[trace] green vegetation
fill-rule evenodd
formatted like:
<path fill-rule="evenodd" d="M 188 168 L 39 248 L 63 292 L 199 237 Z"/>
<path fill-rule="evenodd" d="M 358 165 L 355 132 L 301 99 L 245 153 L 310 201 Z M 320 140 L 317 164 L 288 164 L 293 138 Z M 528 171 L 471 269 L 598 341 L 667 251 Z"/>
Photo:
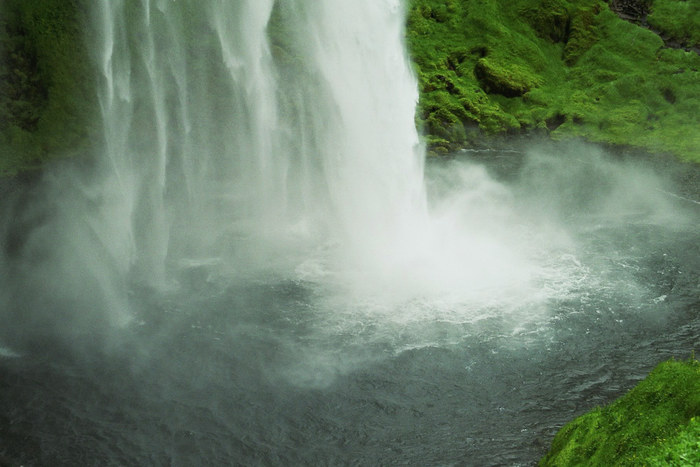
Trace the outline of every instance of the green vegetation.
<path fill-rule="evenodd" d="M 627 394 L 609 406 L 596 409 L 574 420 L 562 428 L 555 437 L 549 452 L 540 462 L 541 466 L 601 465 L 631 466 L 644 465 L 700 465 L 700 362 L 693 358 L 687 361 L 670 360 L 659 365 L 649 375 Z"/>
<path fill-rule="evenodd" d="M 421 93 L 416 119 L 425 136 L 431 154 L 439 154 L 474 145 L 490 135 L 505 135 L 529 132 L 545 133 L 554 139 L 578 137 L 597 142 L 635 146 L 658 152 L 669 152 L 687 160 L 700 161 L 700 56 L 693 52 L 667 48 L 659 36 L 643 27 L 622 20 L 601 0 L 410 0 L 407 27 L 408 46 L 414 63 Z M 679 2 L 656 0 L 650 20 L 667 4 L 684 3 L 697 5 L 697 1 Z M 699 29 L 690 22 L 680 29 L 694 35 Z M 669 18 L 678 13 L 663 13 Z"/>
<path fill-rule="evenodd" d="M 0 175 L 9 174 L 39 166 L 51 157 L 73 155 L 85 150 L 93 130 L 94 95 L 95 91 L 93 71 L 88 59 L 84 35 L 87 24 L 86 11 L 80 0 L 1 0 L 0 5 Z"/>
<path fill-rule="evenodd" d="M 696 47 L 700 46 L 700 0 L 654 0 L 652 10 L 647 19 L 648 22 L 651 27 L 665 34 L 682 45 L 690 47 L 694 46 Z"/>

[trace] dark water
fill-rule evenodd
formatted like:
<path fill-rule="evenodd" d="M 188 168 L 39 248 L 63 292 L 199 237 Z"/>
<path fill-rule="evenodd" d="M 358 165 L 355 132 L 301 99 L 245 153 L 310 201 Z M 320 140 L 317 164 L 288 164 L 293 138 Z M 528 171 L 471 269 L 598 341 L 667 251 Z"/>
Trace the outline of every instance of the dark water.
<path fill-rule="evenodd" d="M 533 465 L 545 453 L 556 430 L 573 417 L 623 394 L 660 362 L 671 357 L 687 358 L 698 345 L 700 333 L 700 261 L 698 185 L 687 167 L 653 167 L 668 176 L 670 191 L 656 192 L 654 200 L 663 200 L 663 210 L 678 211 L 672 218 L 659 218 L 653 201 L 609 211 L 594 194 L 612 197 L 607 165 L 566 165 L 566 172 L 580 175 L 561 182 L 561 168 L 550 160 L 523 162 L 521 155 L 490 154 L 488 170 L 515 192 L 523 210 L 546 212 L 546 220 L 565 226 L 576 246 L 557 261 L 571 264 L 574 274 L 566 275 L 566 293 L 553 295 L 514 314 L 487 307 L 468 319 L 424 318 L 389 322 L 372 318 L 371 304 L 333 304 L 331 285 L 268 274 L 231 277 L 216 272 L 216 264 L 191 265 L 178 271 L 178 287 L 161 293 L 132 286 L 131 300 L 138 317 L 127 328 L 76 333 L 67 340 L 38 322 L 13 351 L 0 359 L 0 465 Z M 437 306 L 430 303 L 397 304 L 389 313 L 416 313 L 415 308 Z"/>

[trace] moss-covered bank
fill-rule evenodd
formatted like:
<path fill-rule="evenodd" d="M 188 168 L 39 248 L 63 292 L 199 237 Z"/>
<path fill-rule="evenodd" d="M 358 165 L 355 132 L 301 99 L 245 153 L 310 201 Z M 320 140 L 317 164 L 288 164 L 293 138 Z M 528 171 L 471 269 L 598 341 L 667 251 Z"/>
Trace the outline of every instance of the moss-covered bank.
<path fill-rule="evenodd" d="M 95 92 L 93 69 L 89 62 L 85 41 L 87 22 L 85 0 L 1 0 L 0 5 L 0 175 L 10 174 L 40 166 L 51 157 L 72 155 L 86 150 L 94 130 Z"/>
<path fill-rule="evenodd" d="M 549 452 L 540 462 L 540 466 L 552 466 L 597 465 L 604 466 L 673 465 L 677 466 L 700 465 L 700 362 L 692 358 L 686 361 L 671 360 L 658 365 L 649 375 L 627 394 L 609 406 L 595 409 L 564 426 L 556 435 Z"/>
<path fill-rule="evenodd" d="M 533 132 L 544 133 L 555 139 L 579 137 L 598 142 L 640 147 L 657 152 L 669 152 L 687 160 L 700 161 L 700 58 L 695 52 L 666 47 L 659 35 L 641 26 L 622 20 L 603 0 L 410 0 L 407 27 L 408 44 L 415 66 L 421 92 L 416 121 L 425 134 L 431 153 L 437 154 L 478 144 L 485 136 Z M 652 0 L 648 2 L 651 13 L 648 19 L 661 18 L 679 28 L 678 36 L 689 32 L 691 39 L 700 26 L 697 17 L 685 14 L 683 3 L 697 6 L 697 1 Z M 682 20 L 673 15 L 685 15 Z"/>

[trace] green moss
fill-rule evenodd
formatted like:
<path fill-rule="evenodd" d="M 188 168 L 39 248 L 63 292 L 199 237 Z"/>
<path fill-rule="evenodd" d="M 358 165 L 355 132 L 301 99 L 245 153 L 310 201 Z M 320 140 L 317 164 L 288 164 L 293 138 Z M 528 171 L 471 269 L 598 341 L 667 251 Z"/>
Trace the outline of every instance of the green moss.
<path fill-rule="evenodd" d="M 580 56 L 589 50 L 600 38 L 596 19 L 596 15 L 600 13 L 600 6 L 595 4 L 595 7 L 579 9 L 573 16 L 570 27 L 570 32 L 564 49 L 563 58 L 565 63 L 570 66 L 576 63 Z"/>
<path fill-rule="evenodd" d="M 549 54 L 543 52 L 534 40 L 540 40 L 528 33 L 529 26 L 524 28 L 525 34 L 518 30 L 503 26 L 504 17 L 519 16 L 522 11 L 504 12 L 497 1 L 469 2 L 462 0 L 449 3 L 452 15 L 448 21 L 441 21 L 429 13 L 442 3 L 438 1 L 413 1 L 409 10 L 407 36 L 421 91 L 417 116 L 418 126 L 428 133 L 428 145 L 438 137 L 442 148 L 447 137 L 451 150 L 473 143 L 482 134 L 512 133 L 521 129 L 521 121 L 506 109 L 510 104 L 501 100 L 502 94 L 510 97 L 523 95 L 547 79 L 542 72 L 548 70 Z M 550 42 L 551 48 L 557 51 L 552 55 L 561 54 L 561 45 Z M 445 110 L 462 120 L 456 123 L 453 118 L 445 118 Z"/>
<path fill-rule="evenodd" d="M 566 40 L 569 32 L 571 18 L 568 9 L 568 2 L 561 0 L 541 0 L 534 5 L 527 5 L 521 11 L 521 15 L 534 30 L 538 36 L 556 43 Z"/>
<path fill-rule="evenodd" d="M 672 39 L 685 46 L 700 46 L 700 3 L 696 0 L 654 0 L 652 6 L 651 12 L 647 18 L 649 25 L 667 35 Z"/>
<path fill-rule="evenodd" d="M 0 174 L 12 173 L 41 165 L 51 157 L 73 155 L 84 151 L 94 130 L 95 92 L 95 79 L 90 65 L 84 40 L 84 33 L 87 26 L 86 4 L 78 0 L 38 0 L 30 2 L 18 0 L 3 0 L 0 9 L 0 62 L 4 65 L 0 74 L 0 137 L 3 143 L 0 153 Z"/>
<path fill-rule="evenodd" d="M 417 116 L 418 126 L 427 132 L 428 145 L 434 136 L 451 149 L 471 145 L 480 136 L 527 131 L 548 132 L 553 139 L 580 137 L 599 142 L 643 147 L 647 150 L 669 152 L 687 160 L 700 161 L 700 116 L 696 110 L 700 100 L 700 57 L 695 53 L 665 48 L 661 38 L 647 29 L 620 19 L 605 2 L 598 0 L 543 0 L 536 2 L 524 0 L 461 0 L 450 3 L 452 16 L 447 19 L 434 17 L 431 11 L 442 2 L 430 0 L 410 0 L 406 36 L 421 90 Z M 460 119 L 467 132 L 448 130 L 458 126 L 452 117 L 444 118 L 444 110 Z M 454 110 L 459 106 L 464 107 L 466 115 Z"/>
<path fill-rule="evenodd" d="M 564 426 L 554 438 L 550 451 L 540 462 L 541 466 L 598 465 L 664 465 L 672 458 L 698 460 L 699 427 L 697 418 L 700 414 L 700 362 L 691 358 L 687 361 L 670 360 L 659 365 L 649 375 L 627 394 L 609 406 L 595 409 Z"/>
<path fill-rule="evenodd" d="M 522 96 L 536 86 L 541 85 L 542 79 L 537 76 L 529 69 L 521 65 L 509 63 L 499 63 L 490 58 L 483 58 L 478 60 L 474 69 L 474 73 L 482 87 L 486 92 L 498 94 L 508 97 Z"/>

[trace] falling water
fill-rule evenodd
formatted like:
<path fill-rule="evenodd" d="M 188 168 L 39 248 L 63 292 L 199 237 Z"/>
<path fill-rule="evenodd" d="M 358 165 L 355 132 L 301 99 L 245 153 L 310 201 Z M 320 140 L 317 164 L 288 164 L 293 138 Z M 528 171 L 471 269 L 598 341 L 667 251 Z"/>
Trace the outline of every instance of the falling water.
<path fill-rule="evenodd" d="M 122 272 L 135 272 L 155 286 L 166 284 L 166 263 L 221 258 L 232 239 L 254 241 L 257 254 L 288 240 L 343 243 L 346 257 L 364 261 L 379 254 L 406 253 L 406 245 L 396 245 L 419 233 L 426 218 L 422 158 L 413 119 L 417 93 L 402 41 L 404 12 L 400 1 L 313 2 L 298 0 L 183 2 L 152 1 L 118 2 L 102 0 L 95 8 L 99 30 L 95 56 L 102 79 L 99 92 L 104 128 L 102 233 Z"/>
<path fill-rule="evenodd" d="M 23 269 L 30 287 L 18 286 L 35 310 L 58 300 L 67 317 L 58 321 L 71 330 L 84 328 L 85 319 L 122 325 L 139 312 L 132 295 L 143 288 L 160 293 L 182 290 L 193 273 L 235 284 L 241 279 L 280 277 L 323 287 L 325 306 L 342 321 L 348 308 L 355 322 L 357 310 L 347 304 L 368 303 L 372 318 L 387 304 L 428 303 L 411 310 L 388 308 L 390 321 L 415 315 L 461 320 L 494 307 L 518 309 L 566 291 L 568 279 L 581 272 L 555 259 L 569 239 L 556 226 L 546 232 L 535 232 L 531 221 L 522 217 L 514 191 L 492 179 L 483 168 L 457 167 L 432 179 L 441 187 L 429 204 L 424 174 L 424 156 L 413 120 L 418 90 L 403 43 L 405 8 L 401 0 L 325 1 L 289 0 L 193 1 L 100 1 L 93 4 L 89 44 L 98 79 L 97 93 L 104 136 L 96 143 L 95 168 L 81 171 L 68 167 L 49 172 L 41 189 L 54 206 L 38 205 L 51 213 L 51 222 L 28 235 L 26 257 L 43 255 L 42 267 Z"/>

